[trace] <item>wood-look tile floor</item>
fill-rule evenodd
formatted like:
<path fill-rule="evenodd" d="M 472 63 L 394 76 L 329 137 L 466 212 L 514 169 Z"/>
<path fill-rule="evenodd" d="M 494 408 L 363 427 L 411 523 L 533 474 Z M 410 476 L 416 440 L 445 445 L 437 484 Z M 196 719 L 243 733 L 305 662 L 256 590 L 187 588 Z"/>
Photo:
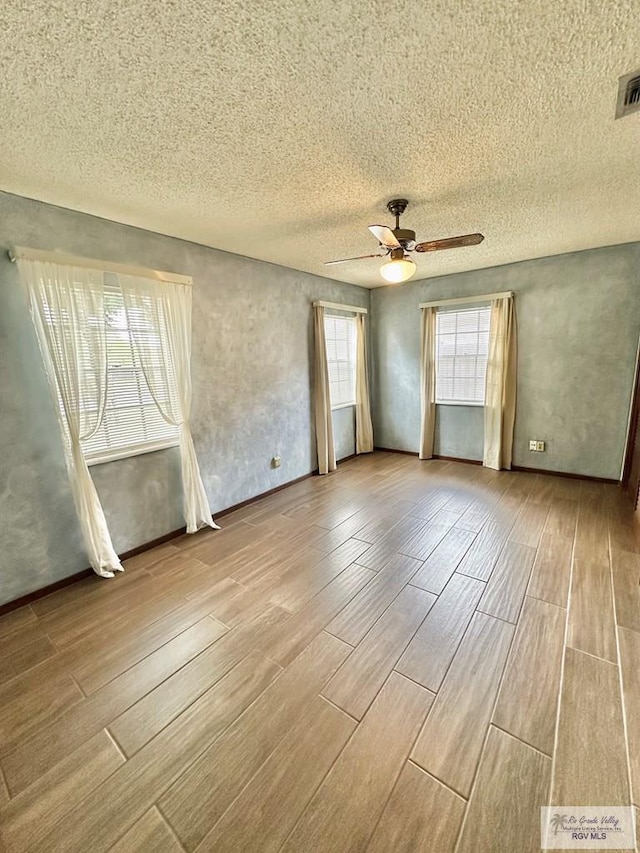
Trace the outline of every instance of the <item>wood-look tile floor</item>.
<path fill-rule="evenodd" d="M 0 618 L 0 848 L 6 851 L 156 853 L 175 851 L 328 851 L 522 853 L 539 850 L 540 805 L 640 804 L 640 529 L 615 486 L 378 453 L 344 463 L 334 475 L 309 479 L 222 518 L 223 530 L 184 537 L 126 562 L 126 573 L 110 581 L 89 578 Z"/>

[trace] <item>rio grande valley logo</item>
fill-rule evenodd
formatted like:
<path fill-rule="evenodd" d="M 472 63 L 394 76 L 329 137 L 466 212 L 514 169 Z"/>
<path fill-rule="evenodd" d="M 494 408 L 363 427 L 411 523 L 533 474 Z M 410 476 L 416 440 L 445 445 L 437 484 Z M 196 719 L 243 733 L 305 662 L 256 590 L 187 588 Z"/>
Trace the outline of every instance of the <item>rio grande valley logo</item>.
<path fill-rule="evenodd" d="M 541 846 L 543 850 L 626 850 L 635 848 L 635 819 L 633 807 L 593 806 L 564 806 L 560 808 L 556 806 L 541 808 Z"/>

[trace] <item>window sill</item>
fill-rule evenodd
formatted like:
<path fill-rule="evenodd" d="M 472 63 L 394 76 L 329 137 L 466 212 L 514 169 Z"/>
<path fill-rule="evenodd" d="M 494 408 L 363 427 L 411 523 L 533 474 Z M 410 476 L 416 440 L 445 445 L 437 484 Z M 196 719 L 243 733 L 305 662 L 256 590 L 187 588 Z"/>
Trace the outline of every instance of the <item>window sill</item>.
<path fill-rule="evenodd" d="M 351 407 L 353 407 L 357 404 L 354 402 L 348 402 L 350 403 L 345 403 L 335 406 L 331 406 L 331 411 L 335 411 Z"/>
<path fill-rule="evenodd" d="M 463 401 L 442 401 L 436 400 L 435 403 L 436 405 L 447 406 L 454 406 L 471 407 L 484 408 L 484 403 L 479 402 Z"/>
<path fill-rule="evenodd" d="M 116 450 L 93 454 L 85 458 L 88 466 L 92 466 L 136 456 L 154 452 L 161 450 L 179 446 L 179 439 L 166 440 L 166 441 L 134 446 L 135 447 L 121 448 Z"/>

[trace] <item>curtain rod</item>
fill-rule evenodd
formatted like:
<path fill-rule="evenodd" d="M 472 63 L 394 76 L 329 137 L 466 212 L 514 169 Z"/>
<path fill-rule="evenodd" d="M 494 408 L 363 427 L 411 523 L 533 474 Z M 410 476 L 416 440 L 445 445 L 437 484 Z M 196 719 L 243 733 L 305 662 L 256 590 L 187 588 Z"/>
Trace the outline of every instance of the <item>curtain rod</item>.
<path fill-rule="evenodd" d="M 7 252 L 12 263 L 22 259 L 75 267 L 94 269 L 98 271 L 131 275 L 166 282 L 190 285 L 194 282 L 191 277 L 169 272 L 132 266 L 104 261 L 84 258 L 57 252 L 49 252 L 17 246 Z"/>
<path fill-rule="evenodd" d="M 323 301 L 313 301 L 313 307 L 322 307 L 341 311 L 368 314 L 368 309 L 356 306 L 346 305 Z"/>
<path fill-rule="evenodd" d="M 502 292 L 490 294 L 486 294 L 477 296 L 462 297 L 423 303 L 419 304 L 419 308 L 437 307 L 447 305 L 481 302 L 514 296 L 512 292 L 506 291 L 508 292 Z"/>

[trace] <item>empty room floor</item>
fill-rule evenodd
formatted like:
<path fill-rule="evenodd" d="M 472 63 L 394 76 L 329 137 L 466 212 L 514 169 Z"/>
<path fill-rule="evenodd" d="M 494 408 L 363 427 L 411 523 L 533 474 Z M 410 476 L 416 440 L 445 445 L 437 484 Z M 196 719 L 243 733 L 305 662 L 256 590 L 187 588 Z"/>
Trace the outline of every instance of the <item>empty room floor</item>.
<path fill-rule="evenodd" d="M 394 851 L 525 853 L 540 850 L 540 805 L 630 805 L 640 794 L 640 534 L 616 486 L 520 472 L 495 472 L 477 466 L 378 452 L 345 463 L 331 476 L 310 478 L 221 518 L 223 530 L 182 537 L 127 561 L 125 574 L 110 581 L 90 577 L 0 618 L 0 821 L 3 850 L 72 853 L 194 851 Z"/>

